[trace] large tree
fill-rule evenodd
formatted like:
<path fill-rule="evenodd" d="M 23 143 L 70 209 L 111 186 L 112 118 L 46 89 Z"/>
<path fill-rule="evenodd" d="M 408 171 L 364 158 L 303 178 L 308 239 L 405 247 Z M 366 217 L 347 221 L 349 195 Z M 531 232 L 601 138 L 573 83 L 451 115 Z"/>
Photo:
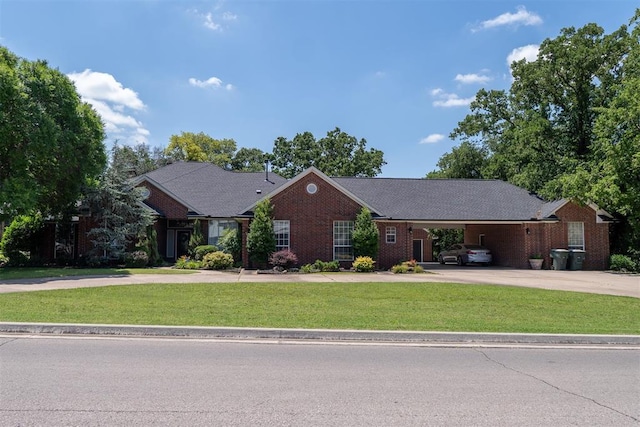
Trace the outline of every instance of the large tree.
<path fill-rule="evenodd" d="M 603 29 L 595 24 L 589 24 L 579 29 L 565 27 L 557 38 L 545 40 L 540 46 L 537 60 L 529 62 L 524 59 L 512 64 L 513 82 L 509 91 L 480 90 L 471 106 L 471 113 L 461 121 L 451 136 L 481 146 L 490 155 L 482 170 L 483 177 L 504 179 L 551 198 L 564 196 L 560 182 L 564 175 L 573 173 L 578 165 L 591 160 L 593 152 L 591 148 L 595 138 L 593 129 L 598 109 L 607 106 L 611 101 L 621 75 L 621 67 L 629 51 L 630 36 L 625 25 L 611 34 L 605 34 Z"/>
<path fill-rule="evenodd" d="M 257 172 L 263 171 L 265 168 L 265 162 L 267 159 L 267 155 L 262 150 L 255 148 L 246 148 L 242 147 L 236 152 L 231 161 L 231 169 L 236 171 Z"/>
<path fill-rule="evenodd" d="M 231 161 L 236 150 L 236 142 L 232 139 L 215 139 L 202 132 L 196 134 L 191 132 L 183 132 L 179 135 L 171 135 L 170 142 L 165 151 L 166 155 L 174 160 L 210 162 L 224 168 L 230 168 Z"/>
<path fill-rule="evenodd" d="M 147 235 L 147 229 L 153 222 L 152 216 L 142 202 L 144 198 L 141 188 L 133 186 L 126 170 L 111 166 L 90 188 L 85 189 L 86 200 L 91 212 L 92 218 L 97 225 L 89 231 L 88 236 L 93 245 L 92 256 L 109 260 L 120 259 L 133 244 Z"/>
<path fill-rule="evenodd" d="M 60 71 L 50 68 L 45 61 L 31 61 L 18 57 L 0 45 L 0 219 L 31 212 L 57 215 L 70 209 L 76 202 L 87 179 L 96 177 L 103 171 L 106 161 L 103 126 L 100 117 L 87 103 L 82 102 L 72 82 Z"/>
<path fill-rule="evenodd" d="M 481 177 L 504 179 L 550 199 L 563 197 L 596 204 L 619 218 L 620 222 L 614 229 L 612 237 L 613 250 L 631 253 L 640 243 L 640 177 L 638 154 L 640 135 L 638 130 L 640 89 L 639 41 L 640 31 L 637 24 L 640 14 L 638 10 L 628 26 L 624 25 L 607 35 L 597 24 L 590 24 L 578 29 L 565 27 L 557 38 L 545 40 L 541 45 L 537 59 L 531 62 L 522 60 L 512 65 L 513 82 L 509 90 L 501 91 L 481 89 L 477 94 L 470 113 L 458 125 L 450 137 L 463 141 L 460 146 L 444 156 L 439 163 L 439 169 L 428 176 L 460 177 L 464 168 L 479 167 Z M 480 155 L 474 162 L 473 151 L 481 151 L 487 155 L 483 162 Z"/>
<path fill-rule="evenodd" d="M 336 127 L 334 130 L 328 132 L 326 137 L 316 140 L 312 133 L 306 132 L 296 135 L 291 141 L 281 136 L 275 140 L 272 156 L 273 171 L 287 178 L 291 178 L 308 168 L 314 166 L 324 173 L 331 176 L 348 176 L 371 177 L 378 175 L 381 171 L 382 166 L 386 163 L 383 158 L 383 152 L 376 149 L 366 149 L 366 141 L 347 134 Z"/>

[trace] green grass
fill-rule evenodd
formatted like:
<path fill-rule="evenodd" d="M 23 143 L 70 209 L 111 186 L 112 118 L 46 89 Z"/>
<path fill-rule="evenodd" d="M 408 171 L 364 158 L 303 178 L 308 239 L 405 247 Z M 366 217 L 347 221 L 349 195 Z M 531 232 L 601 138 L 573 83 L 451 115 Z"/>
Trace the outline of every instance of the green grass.
<path fill-rule="evenodd" d="M 45 267 L 23 268 L 14 268 L 6 267 L 0 269 L 0 280 L 30 279 L 35 278 L 56 278 L 70 276 L 80 276 L 103 275 L 109 276 L 118 275 L 147 274 L 191 274 L 197 271 L 150 268 L 53 268 Z"/>
<path fill-rule="evenodd" d="M 223 283 L 203 284 L 153 284 L 0 294 L 0 321 L 158 325 L 172 325 L 394 330 L 548 333 L 621 334 L 640 334 L 640 299 L 634 298 L 502 286 L 429 283 Z"/>

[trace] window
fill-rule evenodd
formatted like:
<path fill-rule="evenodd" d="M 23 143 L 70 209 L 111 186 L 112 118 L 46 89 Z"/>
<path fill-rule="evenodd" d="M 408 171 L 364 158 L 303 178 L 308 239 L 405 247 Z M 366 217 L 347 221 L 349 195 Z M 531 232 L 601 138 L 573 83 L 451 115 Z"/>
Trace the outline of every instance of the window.
<path fill-rule="evenodd" d="M 334 251 L 334 260 L 343 261 L 351 261 L 354 259 L 352 234 L 354 227 L 354 221 L 334 221 L 333 233 Z"/>
<path fill-rule="evenodd" d="M 388 226 L 390 227 L 386 227 L 386 233 L 385 231 L 386 239 L 386 243 L 388 244 L 392 244 L 396 243 L 396 227 L 394 226 Z"/>
<path fill-rule="evenodd" d="M 236 230 L 238 227 L 238 223 L 233 220 L 209 220 L 208 240 L 208 244 L 211 245 L 217 246 L 219 240 L 224 234 L 226 230 L 231 229 Z"/>
<path fill-rule="evenodd" d="M 274 232 L 276 240 L 276 251 L 284 250 L 289 249 L 290 245 L 290 220 L 275 220 L 273 223 Z"/>
<path fill-rule="evenodd" d="M 568 222 L 568 249 L 578 249 L 583 250 L 585 249 L 584 234 L 584 222 Z"/>

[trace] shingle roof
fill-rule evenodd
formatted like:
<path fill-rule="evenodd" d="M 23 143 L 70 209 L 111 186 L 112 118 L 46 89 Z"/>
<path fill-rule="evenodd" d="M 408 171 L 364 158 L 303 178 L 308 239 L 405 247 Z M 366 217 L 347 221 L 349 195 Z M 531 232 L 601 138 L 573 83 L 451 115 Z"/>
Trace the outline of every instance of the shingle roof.
<path fill-rule="evenodd" d="M 304 173 L 316 173 L 329 180 L 366 204 L 379 216 L 399 220 L 432 221 L 526 221 L 548 217 L 567 201 L 547 202 L 519 187 L 500 180 L 428 179 L 338 177 L 330 178 L 313 168 L 289 180 L 270 172 L 268 183 L 264 172 L 254 173 L 228 171 L 210 163 L 192 162 L 178 162 L 140 176 L 137 181 L 149 179 L 178 200 L 184 202 L 199 215 L 211 217 L 227 218 L 241 215 L 258 201 L 286 184 L 291 185 Z"/>
<path fill-rule="evenodd" d="M 180 200 L 184 201 L 200 215 L 211 217 L 228 218 L 241 214 L 243 209 L 254 204 L 260 199 L 285 183 L 286 179 L 273 173 L 269 173 L 269 182 L 267 182 L 265 173 L 239 172 L 227 171 L 211 163 L 193 162 L 177 162 L 148 173 L 139 177 L 138 182 L 147 179 L 160 185 L 162 189 Z"/>
<path fill-rule="evenodd" d="M 338 184 L 364 201 L 375 210 L 377 214 L 395 219 L 447 221 L 524 221 L 539 217 L 545 202 L 536 196 L 521 188 L 503 181 L 495 180 L 421 179 L 376 178 L 333 178 Z"/>

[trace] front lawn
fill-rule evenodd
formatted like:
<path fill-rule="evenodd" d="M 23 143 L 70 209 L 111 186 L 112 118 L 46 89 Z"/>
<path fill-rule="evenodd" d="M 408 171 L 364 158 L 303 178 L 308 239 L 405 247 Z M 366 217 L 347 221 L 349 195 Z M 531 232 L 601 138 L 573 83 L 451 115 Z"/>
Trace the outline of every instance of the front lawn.
<path fill-rule="evenodd" d="M 0 269 L 0 280 L 32 279 L 35 278 L 57 278 L 69 276 L 84 276 L 103 275 L 107 276 L 120 275 L 145 274 L 191 274 L 196 273 L 196 271 L 153 268 L 52 268 L 46 267 L 18 268 L 4 267 Z"/>
<path fill-rule="evenodd" d="M 503 286 L 426 283 L 210 283 L 206 284 L 153 284 L 0 294 L 0 321 L 156 325 L 215 326 L 342 329 L 495 332 L 607 334 L 640 334 L 640 299 L 633 298 Z"/>

